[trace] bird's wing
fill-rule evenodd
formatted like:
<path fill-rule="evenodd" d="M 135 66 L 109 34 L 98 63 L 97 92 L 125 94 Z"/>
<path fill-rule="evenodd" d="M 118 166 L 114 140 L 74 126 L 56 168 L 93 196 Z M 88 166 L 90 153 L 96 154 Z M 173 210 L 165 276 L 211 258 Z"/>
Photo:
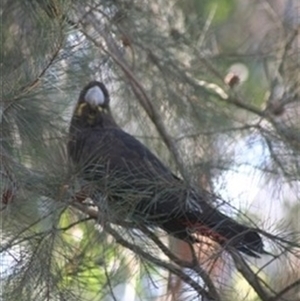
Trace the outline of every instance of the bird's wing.
<path fill-rule="evenodd" d="M 208 203 L 209 195 L 196 192 L 187 188 L 183 181 L 174 176 L 170 170 L 152 153 L 139 141 L 119 128 L 109 128 L 103 129 L 91 128 L 81 132 L 80 136 L 73 142 L 76 150 L 78 163 L 83 167 L 83 176 L 89 180 L 96 181 L 98 188 L 111 192 L 111 200 L 124 202 L 118 203 L 126 207 L 123 212 L 131 211 L 137 217 L 161 227 L 178 238 L 192 240 L 187 228 L 205 235 L 211 236 L 221 244 L 236 237 L 243 237 L 233 244 L 240 250 L 250 255 L 256 256 L 251 250 L 261 253 L 262 243 L 257 233 L 227 217 Z"/>
<path fill-rule="evenodd" d="M 135 138 L 118 128 L 99 129 L 97 128 L 88 128 L 90 129 L 83 130 L 78 137 L 69 143 L 69 151 L 74 161 L 83 166 L 86 172 L 99 171 L 103 170 L 106 174 L 112 172 L 117 173 L 130 174 L 132 177 L 147 178 L 151 179 L 156 178 L 168 180 L 179 180 L 172 173 L 151 151 Z"/>
<path fill-rule="evenodd" d="M 90 181 L 95 181 L 99 186 L 99 181 L 105 180 L 106 187 L 115 192 L 123 191 L 125 197 L 130 194 L 130 189 L 137 197 L 137 201 L 144 200 L 139 205 L 140 210 L 153 211 L 158 214 L 178 216 L 182 214 L 188 214 L 193 221 L 197 220 L 202 217 L 204 210 L 210 216 L 216 209 L 207 203 L 214 197 L 208 193 L 199 193 L 187 188 L 186 184 L 176 176 L 145 146 L 135 138 L 119 128 L 89 128 L 82 131 L 78 137 L 72 143 L 76 143 L 68 148 L 74 151 L 69 151 L 73 156 L 73 160 L 81 165 L 83 177 Z M 158 209 L 155 204 L 159 200 L 160 206 Z M 154 205 L 149 210 L 149 202 Z"/>

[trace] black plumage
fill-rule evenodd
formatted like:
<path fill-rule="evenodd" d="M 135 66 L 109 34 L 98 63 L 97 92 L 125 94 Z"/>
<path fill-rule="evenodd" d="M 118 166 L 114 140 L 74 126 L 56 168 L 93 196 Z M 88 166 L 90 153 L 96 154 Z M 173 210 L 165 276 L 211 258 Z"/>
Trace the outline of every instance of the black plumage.
<path fill-rule="evenodd" d="M 264 253 L 262 240 L 258 233 L 253 229 L 238 223 L 215 208 L 209 203 L 213 196 L 206 192 L 200 192 L 187 187 L 183 181 L 177 177 L 146 147 L 136 139 L 118 127 L 111 115 L 109 105 L 109 95 L 105 86 L 101 82 L 93 81 L 88 84 L 81 92 L 71 120 L 70 131 L 70 139 L 68 143 L 68 153 L 71 160 L 76 167 L 81 177 L 87 182 L 94 186 L 101 198 L 94 195 L 95 200 L 103 211 L 119 218 L 129 218 L 145 225 L 158 226 L 170 234 L 180 239 L 194 243 L 198 240 L 191 234 L 195 232 L 208 236 L 225 247 L 229 245 L 251 256 L 258 257 L 258 253 Z"/>

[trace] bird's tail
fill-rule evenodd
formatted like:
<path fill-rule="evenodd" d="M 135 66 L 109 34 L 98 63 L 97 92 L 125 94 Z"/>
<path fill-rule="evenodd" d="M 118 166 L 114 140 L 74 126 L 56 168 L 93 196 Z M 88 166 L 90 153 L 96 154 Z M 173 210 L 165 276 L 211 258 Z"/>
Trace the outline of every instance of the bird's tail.
<path fill-rule="evenodd" d="M 210 237 L 221 245 L 225 247 L 229 247 L 230 246 L 250 256 L 257 257 L 261 257 L 257 254 L 261 254 L 265 253 L 263 245 L 262 239 L 256 230 L 252 228 L 243 225 L 235 221 L 229 217 L 216 210 L 212 210 L 212 212 L 204 218 L 198 221 L 192 225 L 192 230 L 197 233 Z"/>

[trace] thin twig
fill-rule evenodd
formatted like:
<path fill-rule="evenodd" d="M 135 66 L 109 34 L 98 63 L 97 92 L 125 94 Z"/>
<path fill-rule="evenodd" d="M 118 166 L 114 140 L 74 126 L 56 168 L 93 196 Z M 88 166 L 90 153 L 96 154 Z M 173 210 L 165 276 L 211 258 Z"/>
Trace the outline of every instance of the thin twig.
<path fill-rule="evenodd" d="M 220 298 L 216 289 L 212 281 L 206 272 L 199 265 L 199 263 L 194 251 L 193 247 L 190 243 L 189 245 L 191 249 L 193 255 L 193 259 L 192 262 L 188 262 L 181 259 L 171 252 L 171 250 L 162 243 L 157 236 L 145 227 L 142 227 L 142 231 L 160 248 L 165 255 L 175 263 L 179 265 L 182 268 L 188 268 L 192 270 L 198 274 L 202 279 L 207 286 L 211 294 L 216 300 L 220 300 Z"/>
<path fill-rule="evenodd" d="M 149 261 L 160 267 L 169 271 L 176 275 L 193 288 L 197 292 L 202 296 L 206 297 L 210 300 L 219 300 L 212 296 L 194 280 L 180 269 L 169 263 L 151 255 L 150 253 L 145 251 L 138 246 L 129 242 L 122 237 L 118 232 L 113 229 L 107 224 L 104 227 L 106 231 L 110 234 L 115 238 L 116 242 L 128 249 L 139 255 Z"/>
<path fill-rule="evenodd" d="M 273 297 L 268 301 L 280 301 L 283 296 L 289 292 L 289 291 L 298 287 L 300 287 L 300 279 L 299 279 L 295 281 L 286 287 L 281 291 L 276 294 L 277 295 Z"/>
<path fill-rule="evenodd" d="M 260 281 L 260 278 L 254 273 L 241 255 L 234 251 L 229 251 L 232 257 L 234 262 L 237 269 L 252 287 L 260 298 L 262 299 L 260 300 L 266 301 L 270 300 L 271 296 L 270 295 L 265 289 L 262 285 Z"/>

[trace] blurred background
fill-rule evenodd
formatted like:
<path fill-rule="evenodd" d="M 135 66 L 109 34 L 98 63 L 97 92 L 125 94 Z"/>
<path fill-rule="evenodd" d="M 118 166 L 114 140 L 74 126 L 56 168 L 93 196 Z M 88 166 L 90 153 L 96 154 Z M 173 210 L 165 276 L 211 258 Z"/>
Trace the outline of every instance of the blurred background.
<path fill-rule="evenodd" d="M 1 6 L 1 68 L 0 141 L 1 171 L 0 288 L 0 300 L 93 300 L 97 301 L 196 300 L 296 301 L 300 299 L 300 44 L 300 3 L 296 0 L 202 0 L 156 0 L 150 1 L 122 0 L 3 0 Z M 244 265 L 239 265 L 217 246 L 208 247 L 194 246 L 202 271 L 186 268 L 167 254 L 153 241 L 122 227 L 112 226 L 118 234 L 109 233 L 93 220 L 90 213 L 72 206 L 70 199 L 78 189 L 78 183 L 67 167 L 66 144 L 70 119 L 80 91 L 89 80 L 103 81 L 110 91 L 112 112 L 119 125 L 146 145 L 176 174 L 192 185 L 217 194 L 226 204 L 219 209 L 263 231 L 266 249 L 275 256 L 266 255 L 259 259 L 244 258 Z M 182 260 L 191 260 L 192 254 L 187 244 L 157 232 L 166 247 Z M 124 238 L 123 244 L 116 234 Z"/>

